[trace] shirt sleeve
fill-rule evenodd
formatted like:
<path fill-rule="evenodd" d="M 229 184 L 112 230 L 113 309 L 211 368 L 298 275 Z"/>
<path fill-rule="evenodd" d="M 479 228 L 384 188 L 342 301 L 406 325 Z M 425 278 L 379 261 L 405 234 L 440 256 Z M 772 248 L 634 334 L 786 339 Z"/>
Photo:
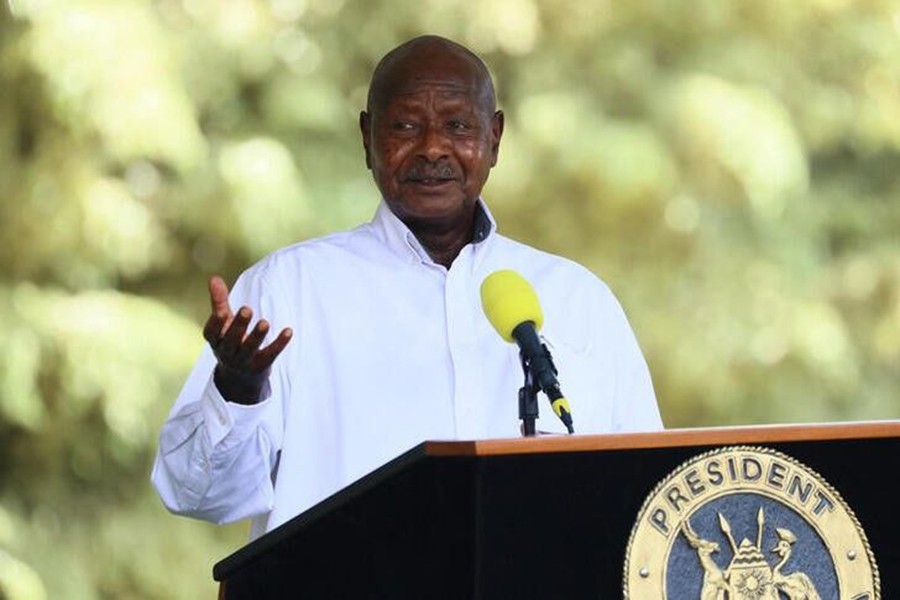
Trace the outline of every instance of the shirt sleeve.
<path fill-rule="evenodd" d="M 283 395 L 286 390 L 278 363 L 286 358 L 282 355 L 277 358 L 258 404 L 244 405 L 227 402 L 214 384 L 212 375 L 216 360 L 211 350 L 206 346 L 181 391 L 162 429 L 151 479 L 166 507 L 172 512 L 219 523 L 226 523 L 269 512 L 274 504 L 273 476 L 283 435 Z M 252 308 L 256 317 L 263 316 L 272 323 L 272 331 L 280 331 L 272 304 L 265 293 L 264 277 L 258 274 L 244 274 L 235 285 L 230 300 L 233 310 L 245 304 Z"/>

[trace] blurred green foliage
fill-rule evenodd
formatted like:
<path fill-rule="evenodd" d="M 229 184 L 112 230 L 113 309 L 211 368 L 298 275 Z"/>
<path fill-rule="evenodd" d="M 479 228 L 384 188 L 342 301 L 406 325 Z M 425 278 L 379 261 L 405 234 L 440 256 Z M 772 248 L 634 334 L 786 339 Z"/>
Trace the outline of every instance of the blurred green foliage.
<path fill-rule="evenodd" d="M 210 566 L 243 542 L 245 527 L 221 528 L 167 516 L 147 483 L 157 431 L 199 347 L 207 274 L 220 273 L 229 278 L 277 246 L 359 223 L 372 215 L 378 197 L 363 163 L 356 125 L 371 69 L 384 52 L 410 36 L 433 31 L 465 42 L 485 57 L 496 76 L 508 130 L 486 194 L 505 233 L 584 263 L 610 283 L 625 304 L 649 360 L 667 426 L 900 418 L 900 56 L 900 4 L 886 0 L 620 0 L 397 0 L 392 2 L 336 0 L 3 0 L 0 16 L 0 392 L 0 599 L 213 598 Z"/>

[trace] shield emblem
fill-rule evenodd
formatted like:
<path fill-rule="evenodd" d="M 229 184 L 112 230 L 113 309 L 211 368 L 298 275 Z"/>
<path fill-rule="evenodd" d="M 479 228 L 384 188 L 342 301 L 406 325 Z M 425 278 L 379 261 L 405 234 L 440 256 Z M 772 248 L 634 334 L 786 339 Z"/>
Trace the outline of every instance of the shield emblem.
<path fill-rule="evenodd" d="M 727 570 L 727 576 L 729 587 L 729 597 L 738 600 L 779 600 L 778 592 L 774 585 L 772 569 L 765 559 L 761 551 L 745 538 L 738 548 L 737 552 Z"/>

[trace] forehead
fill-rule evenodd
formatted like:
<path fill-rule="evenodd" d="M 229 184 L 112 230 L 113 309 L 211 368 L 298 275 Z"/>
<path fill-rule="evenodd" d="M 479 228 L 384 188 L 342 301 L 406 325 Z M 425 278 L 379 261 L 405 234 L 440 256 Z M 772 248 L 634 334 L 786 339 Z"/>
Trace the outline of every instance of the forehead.
<path fill-rule="evenodd" d="M 462 107 L 478 109 L 483 105 L 479 101 L 482 95 L 477 86 L 465 85 L 455 81 L 448 81 L 436 79 L 423 79 L 410 82 L 404 86 L 395 88 L 384 96 L 382 104 L 382 110 L 389 111 L 396 108 L 403 108 L 429 105 L 434 107 L 457 108 Z"/>
<path fill-rule="evenodd" d="M 471 102 L 477 105 L 483 104 L 487 109 L 491 101 L 490 85 L 484 72 L 470 57 L 444 49 L 438 51 L 415 53 L 400 57 L 385 68 L 373 84 L 378 106 L 373 108 L 383 108 L 396 103 L 404 104 L 426 96 L 449 101 Z"/>

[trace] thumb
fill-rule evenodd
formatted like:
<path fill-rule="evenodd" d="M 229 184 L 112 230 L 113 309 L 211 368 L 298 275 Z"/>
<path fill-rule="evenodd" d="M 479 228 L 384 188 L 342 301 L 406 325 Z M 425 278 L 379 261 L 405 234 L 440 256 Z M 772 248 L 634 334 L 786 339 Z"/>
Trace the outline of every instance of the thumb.
<path fill-rule="evenodd" d="M 228 299 L 228 295 L 229 291 L 227 285 L 221 277 L 214 275 L 209 280 L 208 285 L 210 297 L 211 309 L 213 314 L 221 318 L 226 319 L 231 316 L 231 311 Z"/>

